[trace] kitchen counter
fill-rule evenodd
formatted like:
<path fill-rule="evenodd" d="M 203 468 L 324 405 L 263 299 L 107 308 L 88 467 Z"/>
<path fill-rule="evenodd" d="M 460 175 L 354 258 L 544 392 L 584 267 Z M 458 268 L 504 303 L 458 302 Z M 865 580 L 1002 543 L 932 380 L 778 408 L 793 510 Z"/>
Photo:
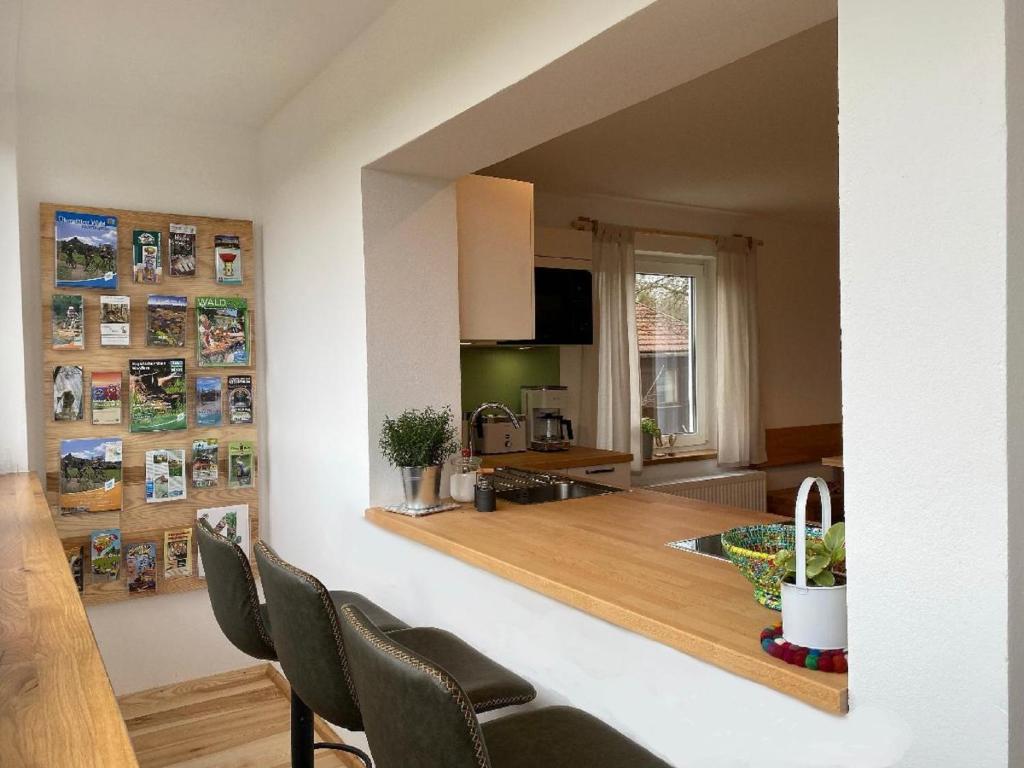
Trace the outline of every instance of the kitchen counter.
<path fill-rule="evenodd" d="M 511 453 L 482 455 L 482 467 L 509 467 L 539 471 L 553 471 L 599 465 L 628 463 L 632 461 L 632 453 L 620 452 L 573 445 L 566 451 L 530 451 Z"/>
<path fill-rule="evenodd" d="M 92 632 L 37 477 L 30 473 L 0 475 L 0 684 L 0 764 L 6 768 L 49 766 L 98 766 L 137 767 L 137 761 Z"/>
<path fill-rule="evenodd" d="M 714 665 L 835 714 L 847 712 L 847 675 L 816 672 L 788 665 L 765 654 L 758 643 L 760 630 L 780 620 L 780 615 L 759 605 L 752 597 L 752 587 L 732 564 L 665 547 L 669 541 L 716 533 L 739 525 L 778 520 L 769 515 L 692 500 L 646 490 L 521 507 L 499 499 L 497 513 L 478 513 L 470 507 L 416 519 L 373 508 L 366 511 L 367 520 L 391 532 L 413 540 Z"/>

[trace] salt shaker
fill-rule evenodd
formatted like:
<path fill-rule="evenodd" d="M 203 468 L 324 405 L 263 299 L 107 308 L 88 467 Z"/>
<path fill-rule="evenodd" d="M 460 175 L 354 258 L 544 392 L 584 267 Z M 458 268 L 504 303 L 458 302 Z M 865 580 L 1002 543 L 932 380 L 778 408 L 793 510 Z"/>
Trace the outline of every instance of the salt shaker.
<path fill-rule="evenodd" d="M 488 468 L 486 469 L 481 469 L 478 475 L 474 491 L 475 509 L 480 512 L 493 512 L 496 508 L 496 492 L 493 480 L 493 469 Z"/>

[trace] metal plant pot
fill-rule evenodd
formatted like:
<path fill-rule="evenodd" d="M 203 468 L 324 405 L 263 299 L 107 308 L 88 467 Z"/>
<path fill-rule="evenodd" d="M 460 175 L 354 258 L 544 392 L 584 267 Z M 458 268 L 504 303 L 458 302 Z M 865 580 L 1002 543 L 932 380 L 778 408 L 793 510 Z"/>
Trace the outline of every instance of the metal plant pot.
<path fill-rule="evenodd" d="M 440 505 L 441 501 L 440 489 L 442 470 L 442 465 L 421 467 L 402 467 L 401 471 L 406 507 L 411 510 L 423 510 Z"/>
<path fill-rule="evenodd" d="M 642 457 L 644 460 L 648 460 L 652 458 L 654 445 L 654 436 L 647 433 L 642 433 Z"/>

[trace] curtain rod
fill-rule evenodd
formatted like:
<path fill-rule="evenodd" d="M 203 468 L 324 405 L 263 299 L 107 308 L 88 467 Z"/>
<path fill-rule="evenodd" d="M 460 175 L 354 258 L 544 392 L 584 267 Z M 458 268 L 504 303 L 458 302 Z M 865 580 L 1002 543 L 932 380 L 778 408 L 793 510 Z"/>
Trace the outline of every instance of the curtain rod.
<path fill-rule="evenodd" d="M 711 234 L 677 230 L 635 227 L 626 225 L 609 224 L 622 229 L 631 230 L 636 233 L 670 236 L 686 237 L 714 241 L 721 236 Z M 589 217 L 579 216 L 570 224 L 573 228 L 582 231 L 592 231 L 598 221 Z M 748 240 L 752 244 L 763 246 L 764 242 L 749 236 L 741 235 L 734 235 Z"/>

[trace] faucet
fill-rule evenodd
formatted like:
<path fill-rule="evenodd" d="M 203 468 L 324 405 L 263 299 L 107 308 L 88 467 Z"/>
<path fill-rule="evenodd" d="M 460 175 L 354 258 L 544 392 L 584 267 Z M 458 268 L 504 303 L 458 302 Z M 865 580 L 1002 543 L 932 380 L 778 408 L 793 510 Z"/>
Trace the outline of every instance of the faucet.
<path fill-rule="evenodd" d="M 469 418 L 468 433 L 468 447 L 470 452 L 470 456 L 474 456 L 474 435 L 477 420 L 483 411 L 494 409 L 501 411 L 509 417 L 514 428 L 519 430 L 520 426 L 520 422 L 517 416 L 504 404 L 497 402 L 491 402 L 482 404 L 473 411 Z"/>

